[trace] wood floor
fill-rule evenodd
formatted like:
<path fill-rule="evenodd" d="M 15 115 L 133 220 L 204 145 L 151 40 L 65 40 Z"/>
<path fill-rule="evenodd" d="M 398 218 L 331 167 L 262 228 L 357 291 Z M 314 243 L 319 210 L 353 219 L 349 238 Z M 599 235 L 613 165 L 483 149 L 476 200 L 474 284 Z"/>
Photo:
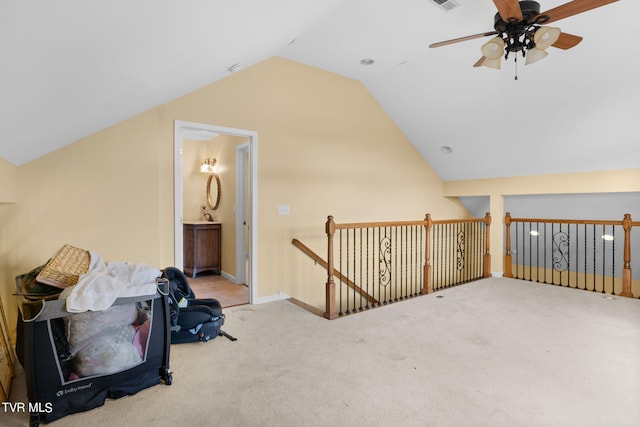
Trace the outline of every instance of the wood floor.
<path fill-rule="evenodd" d="M 207 272 L 199 273 L 196 278 L 187 277 L 190 285 L 197 298 L 214 298 L 219 300 L 223 308 L 233 307 L 234 306 L 248 304 L 249 298 L 248 286 L 241 284 L 236 284 L 227 279 L 223 276 Z"/>

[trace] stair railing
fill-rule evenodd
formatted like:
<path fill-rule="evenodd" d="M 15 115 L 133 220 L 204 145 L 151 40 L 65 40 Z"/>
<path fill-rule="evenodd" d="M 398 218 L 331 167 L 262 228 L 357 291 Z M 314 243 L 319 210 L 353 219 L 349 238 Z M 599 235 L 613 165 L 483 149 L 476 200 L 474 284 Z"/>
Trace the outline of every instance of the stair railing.
<path fill-rule="evenodd" d="M 326 308 L 324 314 L 326 318 L 331 319 L 400 301 L 455 285 L 490 276 L 490 256 L 489 231 L 491 218 L 488 213 L 484 218 L 433 221 L 428 213 L 422 221 L 377 222 L 337 224 L 332 216 L 328 217 L 325 227 L 327 238 L 327 281 L 325 285 Z"/>
<path fill-rule="evenodd" d="M 633 297 L 632 260 L 631 256 L 632 228 L 640 226 L 640 222 L 633 222 L 630 214 L 625 214 L 623 220 L 585 220 L 522 218 L 512 218 L 508 212 L 504 221 L 506 229 L 505 238 L 504 276 L 514 278 L 562 286 L 627 297 Z M 623 245 L 622 252 L 618 247 L 621 240 Z"/>

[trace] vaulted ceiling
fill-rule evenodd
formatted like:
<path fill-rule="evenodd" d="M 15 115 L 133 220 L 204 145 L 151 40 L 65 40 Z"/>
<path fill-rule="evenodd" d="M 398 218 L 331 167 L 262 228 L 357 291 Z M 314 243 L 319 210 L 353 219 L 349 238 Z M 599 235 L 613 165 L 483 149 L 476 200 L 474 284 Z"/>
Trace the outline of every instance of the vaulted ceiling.
<path fill-rule="evenodd" d="M 485 39 L 476 39 L 430 50 L 430 43 L 492 30 L 496 7 L 491 0 L 451 0 L 459 6 L 447 11 L 430 0 L 193 0 L 185 2 L 154 0 L 89 2 L 82 0 L 1 1 L 0 8 L 0 156 L 18 166 L 95 132 L 228 76 L 230 66 L 241 70 L 272 56 L 281 56 L 361 81 L 443 180 L 467 179 L 640 167 L 640 52 L 635 35 L 635 24 L 640 12 L 640 1 L 623 0 L 553 23 L 565 32 L 585 37 L 579 45 L 566 51 L 549 47 L 549 57 L 526 67 L 523 60 L 504 62 L 500 71 L 474 66 Z M 564 4 L 567 0 L 539 0 L 543 11 Z M 376 61 L 371 65 L 359 64 L 365 57 Z"/>

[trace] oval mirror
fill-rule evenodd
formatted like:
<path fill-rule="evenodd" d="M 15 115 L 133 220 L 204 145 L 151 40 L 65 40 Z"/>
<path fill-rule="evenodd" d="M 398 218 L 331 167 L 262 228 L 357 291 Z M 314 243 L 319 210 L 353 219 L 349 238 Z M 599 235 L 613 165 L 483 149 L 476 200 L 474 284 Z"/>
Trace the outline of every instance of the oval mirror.
<path fill-rule="evenodd" d="M 220 192 L 221 194 L 220 185 L 220 179 L 218 173 L 213 173 L 208 176 L 206 191 L 207 202 L 210 209 L 215 210 L 217 209 L 220 201 Z"/>

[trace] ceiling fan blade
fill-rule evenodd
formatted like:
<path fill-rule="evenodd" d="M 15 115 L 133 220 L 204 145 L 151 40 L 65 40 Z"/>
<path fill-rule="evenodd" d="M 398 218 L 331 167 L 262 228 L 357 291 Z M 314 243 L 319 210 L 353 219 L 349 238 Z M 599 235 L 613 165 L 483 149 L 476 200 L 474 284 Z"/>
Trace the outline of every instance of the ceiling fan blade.
<path fill-rule="evenodd" d="M 539 15 L 547 15 L 550 19 L 545 24 L 579 14 L 611 3 L 619 1 L 620 0 L 574 0 L 542 13 Z"/>
<path fill-rule="evenodd" d="M 456 43 L 474 39 L 485 37 L 487 36 L 499 34 L 497 31 L 488 32 L 467 36 L 458 38 L 440 42 L 434 43 L 428 46 L 431 48 L 434 48 L 443 46 Z"/>
<path fill-rule="evenodd" d="M 515 18 L 519 23 L 523 18 L 522 12 L 518 0 L 493 0 L 494 3 L 503 21 L 509 22 L 510 18 Z"/>
<path fill-rule="evenodd" d="M 486 59 L 486 58 L 487 57 L 483 56 L 472 66 L 474 67 L 478 67 L 482 66 L 482 65 Z"/>
<path fill-rule="evenodd" d="M 558 39 L 552 46 L 557 48 L 566 50 L 571 48 L 575 46 L 580 43 L 583 39 L 583 37 L 570 34 L 566 33 L 561 33 Z"/>

